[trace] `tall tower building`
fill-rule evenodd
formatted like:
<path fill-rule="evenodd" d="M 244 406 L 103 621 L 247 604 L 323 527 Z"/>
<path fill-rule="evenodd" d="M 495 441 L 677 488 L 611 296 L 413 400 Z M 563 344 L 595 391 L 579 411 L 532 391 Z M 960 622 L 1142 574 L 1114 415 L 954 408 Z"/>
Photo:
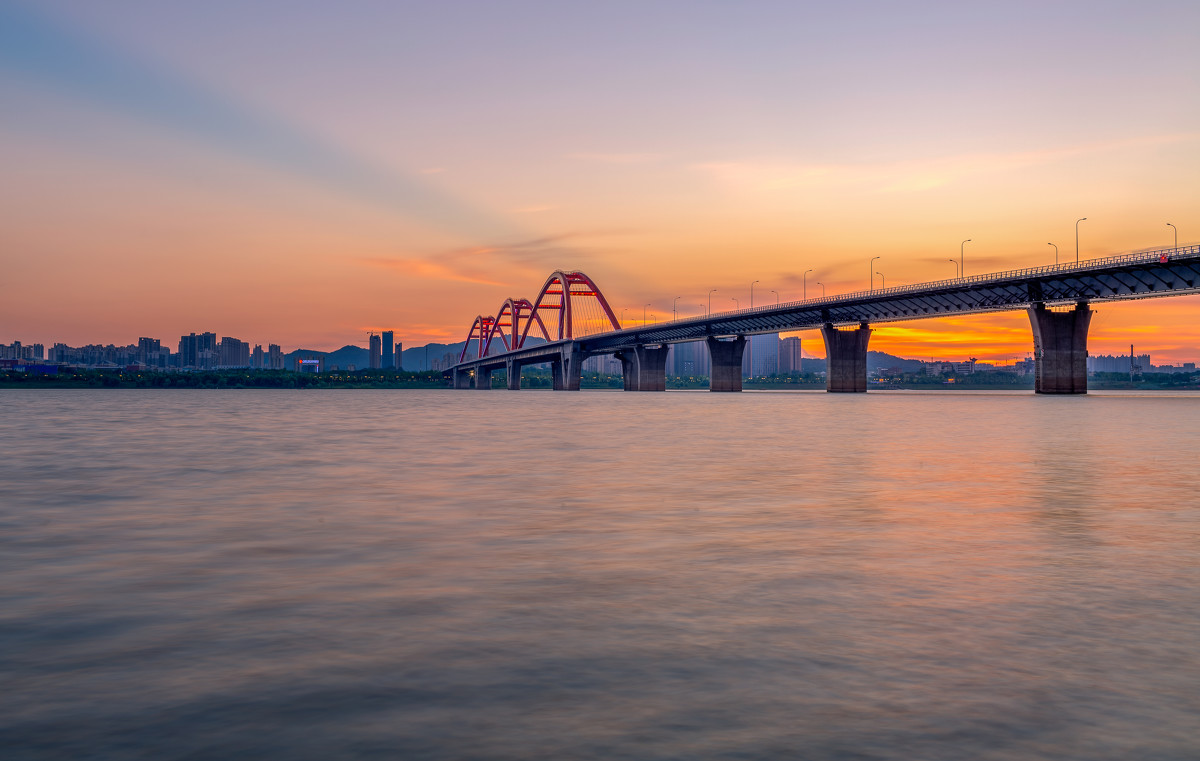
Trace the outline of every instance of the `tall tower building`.
<path fill-rule="evenodd" d="M 369 369 L 376 370 L 381 368 L 382 358 L 382 343 L 381 338 L 378 334 L 371 333 L 369 336 Z"/>
<path fill-rule="evenodd" d="M 280 370 L 284 369 L 284 358 L 280 345 L 274 344 L 269 344 L 268 351 L 268 356 L 267 360 L 269 369 L 276 370 Z"/>
<path fill-rule="evenodd" d="M 796 337 L 781 338 L 779 352 L 779 374 L 797 374 L 802 372 L 802 362 L 801 339 Z"/>
<path fill-rule="evenodd" d="M 393 331 L 382 331 L 382 369 L 394 369 L 397 365 L 394 355 L 394 336 Z"/>
<path fill-rule="evenodd" d="M 396 370 L 403 370 L 402 353 L 403 349 L 402 346 L 402 342 L 396 342 L 394 348 L 394 358 L 395 356 L 394 366 Z"/>

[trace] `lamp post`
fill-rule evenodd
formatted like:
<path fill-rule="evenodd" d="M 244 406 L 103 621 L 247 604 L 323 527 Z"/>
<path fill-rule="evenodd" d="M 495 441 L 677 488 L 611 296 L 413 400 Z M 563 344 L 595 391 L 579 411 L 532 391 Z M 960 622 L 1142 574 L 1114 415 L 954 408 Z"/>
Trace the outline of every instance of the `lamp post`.
<path fill-rule="evenodd" d="M 955 265 L 956 269 L 956 278 L 960 278 L 961 276 L 960 272 L 959 263 L 957 260 L 949 259 L 947 260 Z"/>
<path fill-rule="evenodd" d="M 740 304 L 737 298 L 735 297 L 731 297 L 731 298 L 735 303 L 735 311 L 741 310 L 740 309 Z"/>
<path fill-rule="evenodd" d="M 960 243 L 960 261 L 959 263 L 960 279 L 965 277 L 965 262 L 964 258 L 965 242 L 971 242 L 971 239 L 967 239 Z"/>
<path fill-rule="evenodd" d="M 1079 261 L 1079 223 L 1086 220 L 1088 218 L 1081 218 L 1076 221 L 1076 265 Z"/>
<path fill-rule="evenodd" d="M 681 296 L 677 296 L 673 301 L 673 322 L 677 320 L 677 302 Z"/>
<path fill-rule="evenodd" d="M 647 323 L 646 312 L 648 307 L 650 304 L 648 303 L 644 305 L 643 316 L 643 328 Z"/>
<path fill-rule="evenodd" d="M 825 297 L 825 285 L 821 282 L 818 281 L 817 284 L 821 286 L 822 290 L 822 299 L 826 298 Z"/>
<path fill-rule="evenodd" d="M 874 277 L 874 273 L 873 262 L 882 256 L 877 256 L 871 258 L 869 265 L 870 282 L 870 286 L 869 290 L 873 290 Z"/>
<path fill-rule="evenodd" d="M 708 294 L 708 306 L 706 314 L 711 315 L 711 297 L 712 293 L 716 292 L 718 289 L 711 289 Z"/>
<path fill-rule="evenodd" d="M 776 295 L 776 302 L 777 306 L 779 305 L 780 301 L 780 297 L 778 291 L 774 290 L 770 291 Z"/>
<path fill-rule="evenodd" d="M 761 281 L 755 279 L 750 285 L 750 308 L 753 308 L 754 303 L 753 298 L 753 292 L 754 284 L 755 284 Z"/>
<path fill-rule="evenodd" d="M 876 272 L 875 274 L 879 276 L 881 280 L 881 290 L 886 290 L 886 281 L 883 273 Z"/>
<path fill-rule="evenodd" d="M 627 310 L 627 308 L 622 308 L 621 319 L 622 328 L 625 320 L 625 313 Z"/>
<path fill-rule="evenodd" d="M 1059 263 L 1059 254 L 1057 245 L 1052 243 L 1046 243 L 1053 247 L 1055 251 L 1055 259 L 1056 267 Z"/>
<path fill-rule="evenodd" d="M 1173 228 L 1174 232 L 1174 249 L 1177 254 L 1178 247 L 1178 235 L 1177 228 L 1171 223 L 1165 223 L 1169 226 Z"/>
<path fill-rule="evenodd" d="M 802 276 L 803 290 L 803 294 L 802 298 L 805 300 L 807 299 L 806 292 L 806 277 L 809 272 L 813 272 L 814 270 L 810 268 L 804 272 Z"/>

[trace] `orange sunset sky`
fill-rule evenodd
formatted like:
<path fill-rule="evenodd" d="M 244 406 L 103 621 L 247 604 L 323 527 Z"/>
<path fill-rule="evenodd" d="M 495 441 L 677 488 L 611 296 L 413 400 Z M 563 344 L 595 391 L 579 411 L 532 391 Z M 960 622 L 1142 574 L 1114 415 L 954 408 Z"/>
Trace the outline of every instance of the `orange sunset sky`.
<path fill-rule="evenodd" d="M 748 306 L 752 280 L 757 304 L 801 298 L 806 269 L 808 296 L 867 288 L 871 256 L 889 286 L 953 277 L 964 238 L 966 275 L 1055 263 L 1075 258 L 1075 219 L 1082 259 L 1175 244 L 1200 242 L 1200 4 L 1193 2 L 886 3 L 564 2 L 3 2 L 0 15 L 0 342 L 130 343 L 149 335 L 174 348 L 181 333 L 208 331 L 289 349 L 364 345 L 367 330 L 393 329 L 406 347 L 461 341 L 477 313 L 494 313 L 506 296 L 533 296 L 551 269 L 580 269 L 594 277 L 617 311 L 669 320 L 676 295 L 681 316 L 700 314 L 712 288 L 714 310 Z M 1200 360 L 1200 296 L 1097 305 L 1090 353 L 1150 352 L 1155 363 Z M 915 358 L 1020 358 L 1033 349 L 1027 317 L 1019 312 L 878 326 L 871 348 Z M 805 333 L 805 351 L 824 356 L 817 333 Z"/>

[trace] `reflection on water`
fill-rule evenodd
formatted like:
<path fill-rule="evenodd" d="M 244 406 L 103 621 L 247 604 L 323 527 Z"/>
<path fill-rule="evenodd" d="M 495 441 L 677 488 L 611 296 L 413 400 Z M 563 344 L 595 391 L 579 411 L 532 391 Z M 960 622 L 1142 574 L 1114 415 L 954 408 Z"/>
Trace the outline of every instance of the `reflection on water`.
<path fill-rule="evenodd" d="M 0 393 L 0 741 L 5 758 L 824 759 L 1180 759 L 1200 756 L 1200 512 L 1197 507 L 1200 398 L 1183 395 L 1102 395 L 1060 400 L 1024 394 L 620 393 L 352 391 L 10 391 Z"/>

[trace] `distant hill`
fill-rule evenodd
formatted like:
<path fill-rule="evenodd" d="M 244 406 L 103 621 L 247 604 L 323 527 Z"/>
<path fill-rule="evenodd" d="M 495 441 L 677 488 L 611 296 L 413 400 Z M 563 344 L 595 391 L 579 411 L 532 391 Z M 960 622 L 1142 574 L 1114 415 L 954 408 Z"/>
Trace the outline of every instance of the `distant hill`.
<path fill-rule="evenodd" d="M 867 351 L 867 366 L 868 372 L 889 368 L 899 368 L 902 372 L 913 373 L 919 373 L 924 371 L 924 364 L 921 360 L 907 359 L 881 352 L 873 351 Z"/>

